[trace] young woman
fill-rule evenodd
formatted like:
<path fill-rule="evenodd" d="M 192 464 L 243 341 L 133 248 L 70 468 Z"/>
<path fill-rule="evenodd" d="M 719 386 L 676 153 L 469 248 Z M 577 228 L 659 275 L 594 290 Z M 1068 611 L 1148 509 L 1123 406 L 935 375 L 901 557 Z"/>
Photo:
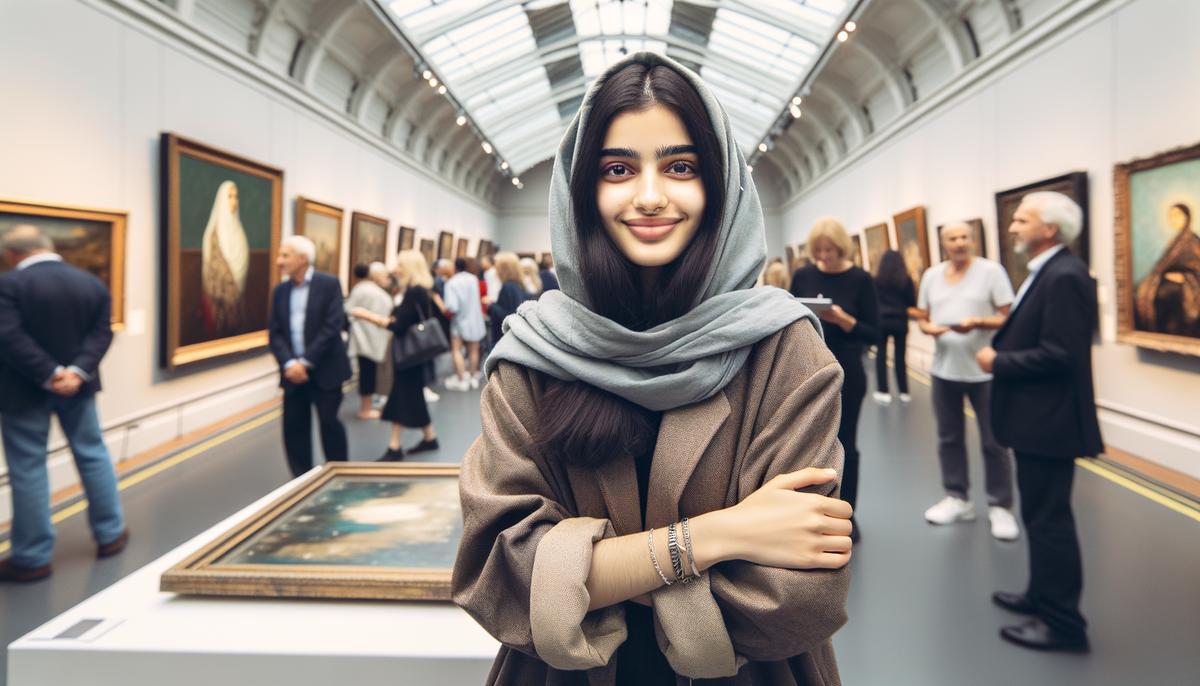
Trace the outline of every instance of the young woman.
<path fill-rule="evenodd" d="M 516 312 L 521 303 L 529 299 L 528 294 L 523 285 L 521 269 L 518 256 L 513 252 L 499 252 L 495 257 L 495 269 L 500 286 L 488 313 L 491 327 L 493 345 L 503 337 L 502 323 L 506 317 Z"/>
<path fill-rule="evenodd" d="M 427 378 L 425 365 L 419 365 L 394 370 L 392 387 L 381 415 L 382 419 L 392 423 L 390 441 L 381 461 L 398 461 L 404 459 L 406 453 L 401 444 L 403 428 L 421 429 L 423 435 L 422 441 L 408 449 L 408 454 L 437 450 L 439 445 L 425 400 L 424 389 Z M 404 336 L 409 327 L 434 315 L 436 308 L 431 292 L 433 281 L 431 273 L 423 255 L 418 250 L 405 250 L 398 254 L 394 274 L 404 295 L 389 317 L 381 316 L 361 308 L 351 310 L 351 316 L 391 330 L 394 336 Z"/>
<path fill-rule="evenodd" d="M 795 273 L 790 292 L 799 297 L 826 297 L 832 300 L 833 306 L 819 314 L 825 322 L 824 335 L 826 343 L 844 371 L 840 423 L 838 437 L 844 449 L 845 466 L 841 486 L 841 497 L 852 506 L 856 507 L 859 458 L 857 443 L 857 424 L 867 385 L 862 359 L 866 346 L 877 343 L 879 334 L 877 296 L 871 275 L 852 263 L 850 239 L 843 226 L 834 218 L 821 218 L 815 223 L 806 239 L 814 262 Z M 859 531 L 856 523 L 853 536 L 857 542 Z"/>
<path fill-rule="evenodd" d="M 781 261 L 769 263 L 764 273 L 763 280 L 763 286 L 772 286 L 786 290 L 788 287 L 788 276 L 787 269 Z"/>
<path fill-rule="evenodd" d="M 765 261 L 764 227 L 757 194 L 724 111 L 699 77 L 665 57 L 641 52 L 612 67 L 593 85 L 557 153 L 551 192 L 551 240 L 561 288 L 520 307 L 489 359 L 482 403 L 482 435 L 464 458 L 460 482 L 465 528 L 452 583 L 455 600 L 502 643 L 489 684 L 687 684 L 692 677 L 725 684 L 838 684 L 838 673 L 829 638 L 844 623 L 851 508 L 836 498 L 841 452 L 836 436 L 841 370 L 822 342 L 813 314 L 783 290 L 753 287 Z"/>
<path fill-rule="evenodd" d="M 893 342 L 894 371 L 900 400 L 905 403 L 909 402 L 906 362 L 906 341 L 908 330 L 908 309 L 916 307 L 915 287 L 899 251 L 889 250 L 883 254 L 875 278 L 880 310 L 880 334 L 876 364 L 877 391 L 874 396 L 875 401 L 885 405 L 891 403 L 887 375 L 887 342 L 890 337 Z"/>

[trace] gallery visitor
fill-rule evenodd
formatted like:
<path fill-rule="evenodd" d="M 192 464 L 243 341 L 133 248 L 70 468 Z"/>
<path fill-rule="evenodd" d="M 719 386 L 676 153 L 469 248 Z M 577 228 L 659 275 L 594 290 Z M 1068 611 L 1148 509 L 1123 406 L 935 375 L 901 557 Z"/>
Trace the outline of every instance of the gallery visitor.
<path fill-rule="evenodd" d="M 380 413 L 373 408 L 374 397 L 378 389 L 378 372 L 388 353 L 390 337 L 389 332 L 371 325 L 363 320 L 350 318 L 348 354 L 356 359 L 359 376 L 360 407 L 356 417 L 363 420 L 378 419 Z M 391 313 L 393 299 L 386 289 L 390 284 L 390 275 L 383 262 L 374 262 L 369 265 L 356 265 L 354 274 L 358 280 L 345 301 L 345 310 L 347 314 L 357 308 L 364 308 L 382 316 Z"/>
<path fill-rule="evenodd" d="M 480 377 L 480 342 L 487 335 L 481 302 L 480 281 L 468 268 L 468 259 L 459 257 L 455 261 L 456 273 L 445 284 L 445 305 L 450 314 L 450 348 L 455 374 L 446 380 L 446 389 L 460 391 L 478 388 Z M 465 360 L 463 353 L 464 346 L 467 353 Z"/>
<path fill-rule="evenodd" d="M 765 262 L 765 232 L 757 192 L 723 109 L 700 77 L 666 57 L 640 52 L 614 65 L 590 88 L 557 153 L 551 185 L 551 231 L 561 288 L 519 308 L 486 364 L 490 378 L 482 399 L 482 434 L 463 459 L 460 487 L 465 525 L 452 582 L 454 600 L 502 643 L 490 684 L 675 684 L 677 678 L 733 677 L 727 684 L 806 684 L 814 673 L 835 684 L 838 674 L 829 637 L 845 622 L 851 507 L 836 497 L 842 452 L 836 436 L 841 370 L 820 339 L 817 317 L 783 290 L 753 287 Z"/>
<path fill-rule="evenodd" d="M 877 403 L 886 405 L 891 403 L 888 376 L 888 340 L 892 342 L 892 361 L 898 396 L 902 403 L 910 402 L 907 372 L 907 337 L 909 326 L 909 309 L 916 306 L 915 286 L 898 251 L 888 250 L 883 254 L 875 274 L 875 280 L 880 310 L 880 337 L 877 345 L 876 364 L 876 378 L 877 390 L 873 398 Z"/>

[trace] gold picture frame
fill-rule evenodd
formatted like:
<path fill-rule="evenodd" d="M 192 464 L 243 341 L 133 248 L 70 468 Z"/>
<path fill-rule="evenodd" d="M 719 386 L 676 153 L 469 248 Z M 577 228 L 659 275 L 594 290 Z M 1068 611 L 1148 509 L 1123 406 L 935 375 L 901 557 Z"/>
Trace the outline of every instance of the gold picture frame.
<path fill-rule="evenodd" d="M 111 295 L 111 325 L 113 332 L 125 329 L 125 274 L 127 223 L 128 215 L 124 211 L 79 207 L 0 198 L 0 237 L 13 225 L 27 223 L 37 226 L 55 242 L 55 251 L 62 256 L 65 262 L 96 276 L 107 286 Z M 102 244 L 100 254 L 91 249 L 95 244 L 94 238 L 87 235 L 90 229 L 95 229 L 107 239 L 107 251 Z M 4 258 L 0 254 L 0 273 L 12 267 L 4 264 Z"/>
<path fill-rule="evenodd" d="M 1200 307 L 1195 296 L 1200 288 L 1200 241 L 1196 228 L 1200 219 L 1200 143 L 1116 165 L 1113 174 L 1115 208 L 1114 219 L 1114 248 L 1118 319 L 1118 341 L 1143 348 L 1189 355 L 1200 356 L 1200 337 L 1191 335 L 1200 329 Z M 1177 217 L 1182 226 L 1169 226 L 1171 216 Z M 1166 218 L 1168 225 L 1153 227 Z M 1135 187 L 1135 178 L 1142 182 Z M 1154 217 L 1157 210 L 1166 210 Z"/>
<path fill-rule="evenodd" d="M 316 260 L 312 266 L 317 270 L 340 278 L 342 237 L 344 213 L 342 208 L 298 195 L 295 202 L 294 235 L 306 236 L 315 243 L 316 251 Z"/>
<path fill-rule="evenodd" d="M 454 242 L 454 237 L 452 233 L 448 231 L 440 231 L 437 246 L 437 259 L 454 259 L 453 251 L 455 247 Z"/>
<path fill-rule="evenodd" d="M 931 257 L 928 239 L 925 206 L 918 206 L 892 216 L 896 235 L 897 247 L 904 261 L 906 269 L 918 293 L 923 273 L 931 266 Z"/>
<path fill-rule="evenodd" d="M 161 235 L 160 364 L 171 371 L 198 362 L 266 347 L 268 340 L 268 316 L 276 272 L 275 264 L 281 235 L 283 174 L 282 170 L 168 132 L 160 136 L 161 189 Z M 236 218 L 234 233 L 241 233 L 244 265 L 227 265 L 226 273 L 241 274 L 244 281 L 234 297 L 227 289 L 211 300 L 203 283 L 206 261 L 204 244 L 222 233 L 219 227 L 231 224 L 221 219 L 227 215 Z"/>
<path fill-rule="evenodd" d="M 426 261 L 428 267 L 432 269 L 436 256 L 435 252 L 436 248 L 435 241 L 432 239 L 421 238 L 419 242 L 419 249 Z"/>
<path fill-rule="evenodd" d="M 415 248 L 415 243 L 416 229 L 412 227 L 402 226 L 401 225 L 399 233 L 399 250 L 409 250 Z"/>
<path fill-rule="evenodd" d="M 458 238 L 455 253 L 455 258 L 465 258 L 469 257 L 469 238 Z"/>
<path fill-rule="evenodd" d="M 358 281 L 353 272 L 358 264 L 368 264 L 376 262 L 386 263 L 388 251 L 387 242 L 389 220 L 362 212 L 354 211 L 351 217 L 350 240 L 350 270 L 349 284 L 351 289 Z"/>
<path fill-rule="evenodd" d="M 873 274 L 877 276 L 881 259 L 884 253 L 893 248 L 889 227 L 885 222 L 867 227 L 863 230 L 862 235 L 866 250 L 866 267 Z"/>
<path fill-rule="evenodd" d="M 162 575 L 159 590 L 183 594 L 226 596 L 440 601 L 449 601 L 453 560 L 463 531 L 457 487 L 459 465 L 455 464 L 328 463 L 311 475 L 298 479 L 286 493 L 225 531 Z M 395 562 L 400 558 L 408 560 L 423 556 L 425 564 L 404 566 Z M 425 508 L 421 518 L 407 516 L 413 506 Z M 397 511 L 406 516 L 386 521 Z"/>

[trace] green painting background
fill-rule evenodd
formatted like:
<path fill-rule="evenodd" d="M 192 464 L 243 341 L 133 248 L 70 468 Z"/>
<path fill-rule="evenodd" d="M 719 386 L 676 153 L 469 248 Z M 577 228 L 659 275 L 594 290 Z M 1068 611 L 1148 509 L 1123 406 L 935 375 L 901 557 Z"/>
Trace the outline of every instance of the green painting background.
<path fill-rule="evenodd" d="M 225 181 L 233 181 L 238 189 L 240 217 L 251 251 L 271 249 L 272 181 L 181 153 L 179 160 L 180 247 L 184 250 L 201 248 L 203 235 L 214 205 L 218 188 Z"/>
<path fill-rule="evenodd" d="M 1170 206 L 1181 203 L 1187 205 L 1192 214 L 1191 229 L 1195 233 L 1200 219 L 1200 158 L 1130 174 L 1130 219 L 1133 284 L 1138 284 L 1151 272 L 1164 250 L 1177 234 L 1167 223 L 1167 211 Z"/>

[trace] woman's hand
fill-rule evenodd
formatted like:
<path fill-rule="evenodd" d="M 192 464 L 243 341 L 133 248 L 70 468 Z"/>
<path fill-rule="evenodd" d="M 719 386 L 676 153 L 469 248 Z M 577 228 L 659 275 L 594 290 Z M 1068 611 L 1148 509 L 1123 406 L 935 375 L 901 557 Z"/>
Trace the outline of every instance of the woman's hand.
<path fill-rule="evenodd" d="M 837 326 L 847 333 L 857 324 L 857 320 L 838 305 L 834 304 L 830 308 L 820 311 L 818 315 L 821 319 Z"/>
<path fill-rule="evenodd" d="M 940 325 L 936 325 L 925 319 L 918 320 L 918 328 L 924 333 L 935 338 L 951 331 L 950 327 Z"/>
<path fill-rule="evenodd" d="M 838 477 L 834 470 L 808 468 L 777 476 L 735 506 L 694 519 L 692 526 L 695 545 L 709 564 L 730 559 L 741 559 L 767 566 L 796 569 L 838 569 L 847 564 L 851 556 L 851 506 L 844 501 L 810 493 L 799 493 L 797 489 L 826 483 Z"/>

